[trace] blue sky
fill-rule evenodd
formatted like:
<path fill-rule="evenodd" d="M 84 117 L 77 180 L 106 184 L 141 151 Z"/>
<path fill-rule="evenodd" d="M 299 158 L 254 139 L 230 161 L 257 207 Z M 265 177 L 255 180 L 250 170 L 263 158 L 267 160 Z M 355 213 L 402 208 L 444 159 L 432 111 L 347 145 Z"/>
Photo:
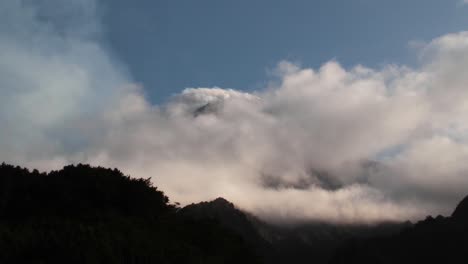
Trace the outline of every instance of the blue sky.
<path fill-rule="evenodd" d="M 417 61 L 409 43 L 413 41 L 428 41 L 445 33 L 465 30 L 468 25 L 468 8 L 456 0 L 339 0 L 316 1 L 296 0 L 281 1 L 277 0 L 176 0 L 143 0 L 139 1 L 105 0 L 102 4 L 103 20 L 109 44 L 118 57 L 126 64 L 136 81 L 143 85 L 151 101 L 159 102 L 187 87 L 228 87 L 247 91 L 263 87 L 268 77 L 268 69 L 272 69 L 280 60 L 291 60 L 307 67 L 317 67 L 328 60 L 335 59 L 346 67 L 358 64 L 374 67 L 389 63 L 414 65 Z"/>

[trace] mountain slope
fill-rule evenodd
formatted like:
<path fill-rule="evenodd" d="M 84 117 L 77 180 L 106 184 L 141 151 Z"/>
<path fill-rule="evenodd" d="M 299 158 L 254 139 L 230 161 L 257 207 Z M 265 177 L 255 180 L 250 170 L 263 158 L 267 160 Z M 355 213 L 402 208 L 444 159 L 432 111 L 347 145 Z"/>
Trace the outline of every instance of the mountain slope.
<path fill-rule="evenodd" d="M 400 230 L 406 224 L 398 223 L 385 223 L 378 225 L 371 226 L 361 225 L 337 225 L 325 223 L 311 222 L 299 224 L 279 225 L 269 224 L 260 220 L 254 216 L 237 208 L 231 203 L 222 198 L 218 198 L 210 202 L 205 202 L 189 205 L 181 209 L 179 213 L 195 219 L 210 219 L 216 221 L 227 228 L 242 236 L 247 243 L 262 259 L 266 263 L 326 263 L 329 259 L 336 248 L 340 246 L 349 239 L 367 237 L 374 235 L 385 234 L 391 234 Z"/>
<path fill-rule="evenodd" d="M 380 237 L 364 240 L 358 240 L 350 242 L 337 251 L 331 263 L 337 264 L 340 263 L 467 263 L 468 259 L 468 197 L 459 203 L 456 209 L 450 217 L 437 216 L 436 218 L 429 216 L 424 220 L 417 223 L 414 226 L 406 228 L 400 233 L 385 237 Z"/>
<path fill-rule="evenodd" d="M 67 166 L 61 170 L 48 173 L 41 173 L 3 164 L 0 167 L 0 263 L 165 263 L 259 263 L 257 259 L 240 236 L 213 221 L 207 220 L 196 220 L 182 217 L 164 194 L 151 184 L 149 179 L 133 179 L 116 170 L 91 167 L 87 165 Z"/>

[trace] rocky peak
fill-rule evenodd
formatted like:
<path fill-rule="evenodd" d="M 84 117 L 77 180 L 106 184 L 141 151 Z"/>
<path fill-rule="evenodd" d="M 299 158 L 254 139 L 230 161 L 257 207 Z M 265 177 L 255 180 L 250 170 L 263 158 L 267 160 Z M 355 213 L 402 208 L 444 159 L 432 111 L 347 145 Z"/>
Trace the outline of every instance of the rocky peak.
<path fill-rule="evenodd" d="M 456 208 L 452 214 L 452 217 L 456 220 L 468 220 L 468 196 L 467 196 L 458 204 Z"/>

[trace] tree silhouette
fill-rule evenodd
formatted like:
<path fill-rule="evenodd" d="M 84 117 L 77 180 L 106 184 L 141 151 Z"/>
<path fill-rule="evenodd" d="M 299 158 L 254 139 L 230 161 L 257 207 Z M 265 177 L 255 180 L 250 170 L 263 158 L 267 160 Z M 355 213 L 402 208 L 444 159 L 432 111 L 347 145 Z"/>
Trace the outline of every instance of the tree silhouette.
<path fill-rule="evenodd" d="M 424 220 L 404 229 L 400 233 L 390 236 L 382 237 L 376 237 L 365 240 L 357 240 L 351 241 L 337 251 L 331 263 L 412 263 L 467 263 L 468 259 L 468 223 L 467 219 L 468 211 L 468 196 L 459 205 L 450 217 L 437 216 L 436 218 L 429 216 Z"/>
<path fill-rule="evenodd" d="M 109 169 L 80 164 L 67 166 L 60 170 L 42 174 L 36 170 L 31 171 L 2 163 L 0 167 L 0 263 L 240 263 L 258 263 L 257 259 L 246 246 L 240 237 L 221 226 L 215 221 L 197 220 L 179 215 L 177 204 L 170 204 L 167 196 L 152 185 L 150 179 L 133 179 L 116 169 Z"/>

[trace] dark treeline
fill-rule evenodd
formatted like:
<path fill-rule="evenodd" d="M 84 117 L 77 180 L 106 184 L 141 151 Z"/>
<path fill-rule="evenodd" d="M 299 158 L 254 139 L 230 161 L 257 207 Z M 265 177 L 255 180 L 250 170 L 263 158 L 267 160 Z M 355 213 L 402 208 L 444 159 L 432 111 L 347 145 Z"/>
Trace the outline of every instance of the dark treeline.
<path fill-rule="evenodd" d="M 215 219 L 224 226 L 242 236 L 250 248 L 254 250 L 264 263 L 273 264 L 293 263 L 298 264 L 320 264 L 328 263 L 337 248 L 341 247 L 346 241 L 354 239 L 363 239 L 374 236 L 385 236 L 397 233 L 403 228 L 411 224 L 407 222 L 400 223 L 386 222 L 373 225 L 357 224 L 351 225 L 337 224 L 314 221 L 309 221 L 301 223 L 292 223 L 274 224 L 265 222 L 251 214 L 238 209 L 235 205 L 221 198 L 212 201 L 189 205 L 181 209 L 180 213 L 196 219 Z"/>
<path fill-rule="evenodd" d="M 406 263 L 410 264 L 419 263 L 468 263 L 468 196 L 458 205 L 456 209 L 450 217 L 439 216 L 435 217 L 428 216 L 426 219 L 404 229 L 400 232 L 389 236 L 378 236 L 371 238 L 350 241 L 338 250 L 335 253 L 331 263 L 335 264 L 350 263 L 376 264 L 397 263 Z"/>
<path fill-rule="evenodd" d="M 409 223 L 385 223 L 374 226 L 344 226 L 321 223 L 309 223 L 294 227 L 272 226 L 237 208 L 231 203 L 221 198 L 180 208 L 177 204 L 171 204 L 164 193 L 151 184 L 150 179 L 133 179 L 119 171 L 85 165 L 67 166 L 58 171 L 43 173 L 1 163 L 0 168 L 0 263 L 166 263 L 330 263 L 434 263 L 466 263 L 468 248 L 468 198 L 463 199 L 451 217 L 430 217 L 413 225 Z"/>
<path fill-rule="evenodd" d="M 133 179 L 118 170 L 91 167 L 87 165 L 67 166 L 61 170 L 48 173 L 41 173 L 9 165 L 3 164 L 0 167 L 0 263 L 257 263 L 258 259 L 249 249 L 242 238 L 213 220 L 187 218 L 178 213 L 178 205 L 170 204 L 168 198 L 152 184 L 149 179 Z"/>

